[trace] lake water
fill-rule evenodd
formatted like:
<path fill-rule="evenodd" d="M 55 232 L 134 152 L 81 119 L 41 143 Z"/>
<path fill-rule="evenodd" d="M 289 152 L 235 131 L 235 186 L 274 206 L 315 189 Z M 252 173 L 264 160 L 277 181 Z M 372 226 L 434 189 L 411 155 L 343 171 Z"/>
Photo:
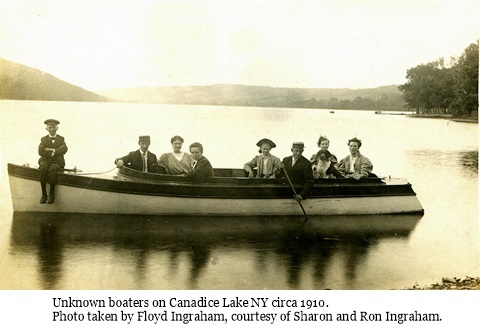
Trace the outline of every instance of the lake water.
<path fill-rule="evenodd" d="M 441 119 L 421 119 L 395 115 L 375 115 L 373 111 L 337 111 L 275 108 L 52 102 L 0 101 L 1 132 L 0 219 L 0 289 L 398 289 L 437 282 L 443 277 L 480 276 L 478 208 L 478 125 Z M 139 135 L 150 135 L 152 139 L 150 150 L 156 154 L 171 151 L 169 139 L 177 133 L 185 138 L 184 150 L 195 140 L 204 144 L 204 154 L 215 167 L 241 167 L 257 153 L 256 142 L 266 136 L 278 144 L 272 153 L 281 158 L 289 155 L 292 141 L 304 141 L 306 146 L 304 155 L 308 158 L 318 150 L 316 142 L 320 134 L 326 134 L 331 140 L 330 151 L 340 159 L 348 154 L 347 140 L 355 136 L 363 140 L 361 152 L 372 160 L 376 175 L 402 177 L 409 180 L 425 210 L 424 216 L 344 216 L 311 218 L 304 226 L 300 218 L 261 218 L 163 217 L 41 214 L 12 213 L 6 163 L 37 165 L 37 149 L 40 137 L 46 134 L 43 120 L 54 117 L 61 121 L 58 133 L 65 136 L 69 149 L 66 155 L 67 167 L 76 167 L 88 173 L 112 170 L 114 159 L 136 149 Z"/>

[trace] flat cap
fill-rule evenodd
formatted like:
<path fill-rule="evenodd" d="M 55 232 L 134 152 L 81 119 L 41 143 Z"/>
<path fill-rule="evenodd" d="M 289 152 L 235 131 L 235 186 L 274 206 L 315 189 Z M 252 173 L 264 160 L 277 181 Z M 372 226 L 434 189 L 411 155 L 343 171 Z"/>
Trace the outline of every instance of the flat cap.
<path fill-rule="evenodd" d="M 48 119 L 44 121 L 44 124 L 49 125 L 47 124 L 51 124 L 58 125 L 60 122 L 58 120 L 52 119 Z"/>
<path fill-rule="evenodd" d="M 139 136 L 139 142 L 150 142 L 150 136 L 146 135 L 142 135 L 144 136 Z"/>

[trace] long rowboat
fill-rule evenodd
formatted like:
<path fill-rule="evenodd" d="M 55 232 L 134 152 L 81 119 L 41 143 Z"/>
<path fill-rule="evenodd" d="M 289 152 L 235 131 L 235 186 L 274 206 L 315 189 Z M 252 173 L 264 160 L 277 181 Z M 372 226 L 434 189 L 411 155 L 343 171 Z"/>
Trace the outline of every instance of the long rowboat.
<path fill-rule="evenodd" d="M 304 215 L 298 203 L 293 199 L 293 191 L 285 179 L 258 179 L 245 177 L 243 169 L 215 169 L 216 178 L 209 178 L 199 182 L 191 182 L 186 177 L 144 173 L 123 167 L 118 170 L 117 175 L 72 173 L 62 172 L 58 174 L 58 183 L 56 189 L 56 199 L 54 204 L 40 204 L 40 175 L 38 169 L 8 163 L 8 172 L 14 212 L 45 212 L 158 215 L 213 215 L 230 216 Z M 329 179 L 315 180 L 313 190 L 309 198 L 302 202 L 304 209 L 309 216 L 332 215 L 423 213 L 423 209 L 410 183 L 403 179 L 390 178 L 386 179 L 370 178 L 357 181 L 349 179 Z M 297 192 L 301 189 L 301 185 L 295 185 Z"/>

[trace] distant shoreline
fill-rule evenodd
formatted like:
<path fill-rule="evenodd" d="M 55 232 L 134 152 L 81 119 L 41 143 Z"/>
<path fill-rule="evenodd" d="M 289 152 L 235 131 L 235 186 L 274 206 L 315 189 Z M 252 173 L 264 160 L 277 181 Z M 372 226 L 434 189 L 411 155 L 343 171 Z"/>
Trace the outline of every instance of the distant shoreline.
<path fill-rule="evenodd" d="M 455 118 L 450 114 L 412 114 L 407 116 L 410 116 L 408 117 L 421 118 L 432 118 L 445 119 L 449 119 L 456 122 L 474 123 L 478 123 L 478 119 L 470 118 L 460 119 L 462 118 Z"/>

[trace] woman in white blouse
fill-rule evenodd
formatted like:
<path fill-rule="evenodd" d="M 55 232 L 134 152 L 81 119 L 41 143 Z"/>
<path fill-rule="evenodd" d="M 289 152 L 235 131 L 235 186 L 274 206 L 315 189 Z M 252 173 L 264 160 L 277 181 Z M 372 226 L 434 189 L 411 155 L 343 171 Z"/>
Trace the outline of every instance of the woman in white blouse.
<path fill-rule="evenodd" d="M 175 175 L 186 175 L 191 171 L 191 167 L 192 161 L 189 153 L 181 151 L 184 140 L 181 136 L 176 135 L 171 138 L 171 142 L 173 151 L 170 153 L 166 153 L 162 154 L 158 160 L 159 165 L 165 167 L 168 174 Z"/>
<path fill-rule="evenodd" d="M 350 155 L 341 160 L 339 164 L 339 171 L 347 178 L 353 178 L 357 180 L 363 178 L 367 178 L 371 173 L 373 169 L 373 165 L 369 159 L 361 154 L 359 150 L 362 144 L 361 139 L 354 138 L 349 140 L 348 143 Z"/>

